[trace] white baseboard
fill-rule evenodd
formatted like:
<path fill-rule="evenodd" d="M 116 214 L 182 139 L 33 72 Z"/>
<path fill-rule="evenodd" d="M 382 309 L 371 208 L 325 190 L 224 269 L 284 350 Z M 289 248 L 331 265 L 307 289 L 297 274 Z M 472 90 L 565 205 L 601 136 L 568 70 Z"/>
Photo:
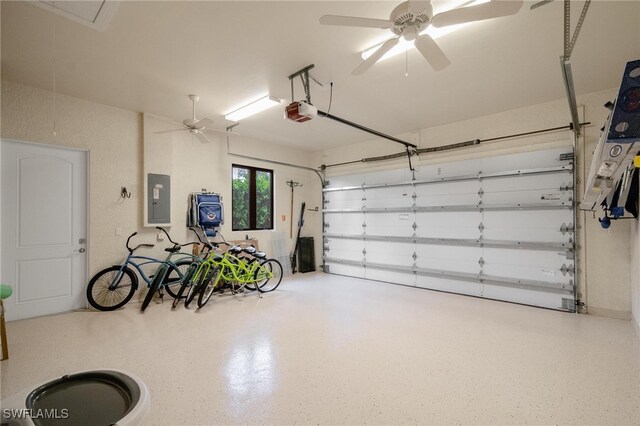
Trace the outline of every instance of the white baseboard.
<path fill-rule="evenodd" d="M 588 314 L 593 315 L 600 316 L 617 319 L 626 320 L 632 320 L 632 315 L 630 311 L 623 311 L 604 308 L 595 307 L 589 306 L 588 309 Z"/>

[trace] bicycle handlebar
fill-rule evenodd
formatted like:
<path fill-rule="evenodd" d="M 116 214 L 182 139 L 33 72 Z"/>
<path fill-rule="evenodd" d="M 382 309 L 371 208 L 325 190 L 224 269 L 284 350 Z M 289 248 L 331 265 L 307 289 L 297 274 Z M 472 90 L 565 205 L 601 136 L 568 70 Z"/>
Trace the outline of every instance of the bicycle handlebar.
<path fill-rule="evenodd" d="M 134 236 L 137 235 L 137 232 L 132 233 L 127 239 L 126 244 L 127 249 L 131 252 L 132 250 L 129 246 L 130 239 Z"/>
<path fill-rule="evenodd" d="M 189 228 L 196 236 L 199 241 L 203 244 L 205 244 L 205 242 L 203 241 L 198 233 L 194 227 L 189 227 Z"/>
<path fill-rule="evenodd" d="M 126 246 L 129 252 L 132 253 L 138 249 L 138 248 L 143 247 L 153 248 L 155 246 L 152 244 L 140 244 L 133 248 L 132 249 L 129 245 L 130 239 L 139 233 L 135 232 L 128 237 L 126 242 Z"/>
<path fill-rule="evenodd" d="M 169 234 L 164 228 L 158 226 L 155 228 L 161 231 L 167 236 L 168 240 L 176 246 L 180 245 L 179 244 L 171 239 L 170 235 Z"/>
<path fill-rule="evenodd" d="M 189 227 L 189 229 L 193 231 L 197 238 L 208 250 L 212 250 L 215 246 L 217 249 L 218 245 L 217 243 L 207 242 L 203 241 L 199 234 L 194 227 Z"/>

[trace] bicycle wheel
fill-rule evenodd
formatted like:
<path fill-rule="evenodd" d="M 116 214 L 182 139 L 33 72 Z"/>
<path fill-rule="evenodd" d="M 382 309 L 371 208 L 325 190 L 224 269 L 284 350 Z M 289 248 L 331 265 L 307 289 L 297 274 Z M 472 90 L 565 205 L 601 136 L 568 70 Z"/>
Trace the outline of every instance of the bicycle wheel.
<path fill-rule="evenodd" d="M 207 276 L 211 266 L 206 265 L 202 265 L 200 270 L 196 278 L 196 282 L 192 283 L 190 287 L 184 302 L 185 306 L 188 307 L 198 294 L 206 281 Z"/>
<path fill-rule="evenodd" d="M 279 285 L 283 276 L 283 268 L 279 261 L 275 259 L 268 259 L 261 263 L 254 275 L 255 280 L 255 284 L 258 290 L 259 291 L 264 293 L 274 291 Z"/>
<path fill-rule="evenodd" d="M 171 265 L 169 267 L 169 271 L 166 276 L 163 282 L 164 287 L 169 295 L 174 298 L 178 298 L 178 294 L 180 291 L 183 284 L 184 279 L 188 270 L 193 261 L 186 259 L 176 262 L 176 268 Z"/>
<path fill-rule="evenodd" d="M 101 311 L 110 311 L 115 310 L 125 305 L 133 296 L 138 284 L 137 276 L 129 267 L 125 267 L 120 274 L 121 266 L 112 266 L 97 273 L 90 281 L 87 288 L 87 298 L 90 305 L 94 308 Z"/>
<path fill-rule="evenodd" d="M 211 279 L 208 279 L 206 283 L 200 291 L 197 304 L 199 308 L 203 307 L 210 299 L 212 294 L 216 291 L 221 278 L 222 272 L 222 268 L 216 267 L 211 275 Z"/>
<path fill-rule="evenodd" d="M 145 297 L 141 306 L 141 311 L 145 311 L 148 306 L 153 298 L 155 294 L 161 286 L 165 276 L 167 272 L 168 266 L 164 263 L 157 271 Z"/>
<path fill-rule="evenodd" d="M 186 298 L 188 293 L 188 289 L 194 284 L 193 281 L 195 275 L 199 267 L 199 262 L 194 262 L 190 264 L 190 265 L 186 273 L 185 273 L 178 292 L 172 303 L 172 308 L 174 308 L 179 304 L 182 299 Z"/>

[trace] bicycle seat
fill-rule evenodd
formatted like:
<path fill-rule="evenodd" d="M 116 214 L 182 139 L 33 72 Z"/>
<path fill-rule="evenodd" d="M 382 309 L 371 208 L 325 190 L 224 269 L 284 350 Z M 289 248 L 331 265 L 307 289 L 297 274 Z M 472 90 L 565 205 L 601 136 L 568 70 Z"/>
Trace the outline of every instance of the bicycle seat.
<path fill-rule="evenodd" d="M 257 258 L 263 259 L 267 256 L 266 255 L 264 252 L 258 251 L 255 247 L 251 246 L 243 249 L 244 252 L 253 256 Z"/>
<path fill-rule="evenodd" d="M 180 246 L 176 246 L 169 248 L 167 248 L 163 249 L 167 252 L 174 253 L 180 252 L 181 248 Z"/>
<path fill-rule="evenodd" d="M 229 248 L 228 251 L 229 252 L 233 254 L 237 254 L 241 252 L 242 250 L 242 248 L 241 247 L 236 245 Z"/>

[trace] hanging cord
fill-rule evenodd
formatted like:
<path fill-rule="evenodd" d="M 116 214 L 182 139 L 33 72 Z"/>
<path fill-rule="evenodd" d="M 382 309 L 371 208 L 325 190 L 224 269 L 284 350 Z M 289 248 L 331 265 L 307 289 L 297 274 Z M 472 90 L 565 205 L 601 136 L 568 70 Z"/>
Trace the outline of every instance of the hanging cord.
<path fill-rule="evenodd" d="M 52 118 L 53 122 L 53 136 L 55 137 L 57 133 L 56 130 L 56 93 L 57 91 L 56 82 L 56 23 L 55 13 L 56 7 L 55 0 L 52 3 L 52 9 L 53 31 L 53 67 L 53 114 Z"/>
<path fill-rule="evenodd" d="M 332 104 L 333 90 L 333 82 L 330 82 L 330 99 L 328 108 L 327 113 L 327 114 L 330 113 Z"/>

